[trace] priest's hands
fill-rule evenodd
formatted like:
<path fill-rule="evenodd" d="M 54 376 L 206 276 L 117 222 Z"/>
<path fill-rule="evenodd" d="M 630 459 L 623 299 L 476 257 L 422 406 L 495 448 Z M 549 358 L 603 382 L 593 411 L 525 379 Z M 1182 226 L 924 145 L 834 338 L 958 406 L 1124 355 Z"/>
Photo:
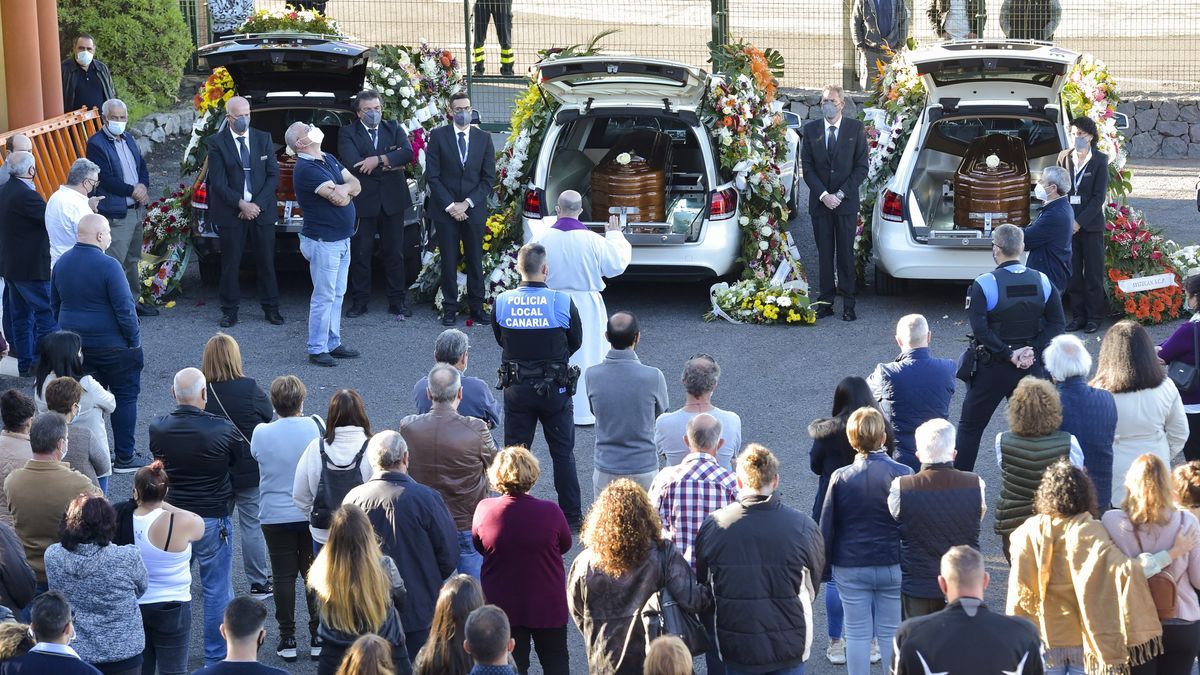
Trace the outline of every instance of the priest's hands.
<path fill-rule="evenodd" d="M 621 231 L 621 226 L 619 216 L 615 215 L 610 215 L 607 223 L 605 228 L 606 232 Z"/>

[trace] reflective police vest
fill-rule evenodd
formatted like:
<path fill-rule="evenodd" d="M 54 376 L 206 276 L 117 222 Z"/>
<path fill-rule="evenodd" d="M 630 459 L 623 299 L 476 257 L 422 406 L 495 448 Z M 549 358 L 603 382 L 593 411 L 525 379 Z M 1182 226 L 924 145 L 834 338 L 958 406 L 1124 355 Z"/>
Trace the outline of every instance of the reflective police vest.
<path fill-rule="evenodd" d="M 571 298 L 566 293 L 539 286 L 522 286 L 515 289 L 503 292 L 496 298 L 495 318 L 500 328 L 510 330 L 569 329 Z"/>
<path fill-rule="evenodd" d="M 989 327 L 1009 346 L 1025 346 L 1031 344 L 1042 329 L 1044 308 L 1052 292 L 1052 286 L 1047 276 L 1040 272 L 1018 264 L 999 268 L 979 276 L 976 280 L 985 297 Z"/>

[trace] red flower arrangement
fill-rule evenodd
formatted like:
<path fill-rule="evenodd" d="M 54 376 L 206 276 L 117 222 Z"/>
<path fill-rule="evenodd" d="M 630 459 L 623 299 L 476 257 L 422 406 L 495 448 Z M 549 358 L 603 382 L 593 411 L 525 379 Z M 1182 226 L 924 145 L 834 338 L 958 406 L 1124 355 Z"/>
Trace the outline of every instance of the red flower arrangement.
<path fill-rule="evenodd" d="M 1165 253 L 1173 244 L 1162 237 L 1161 233 L 1147 225 L 1142 213 L 1122 203 L 1112 202 L 1106 206 L 1106 259 L 1109 293 L 1114 308 L 1129 318 L 1145 323 L 1157 323 L 1178 318 L 1183 299 L 1180 277 Z M 1126 293 L 1120 289 L 1118 282 L 1133 278 L 1158 275 L 1166 273 L 1173 274 L 1174 285 L 1151 290 Z"/>

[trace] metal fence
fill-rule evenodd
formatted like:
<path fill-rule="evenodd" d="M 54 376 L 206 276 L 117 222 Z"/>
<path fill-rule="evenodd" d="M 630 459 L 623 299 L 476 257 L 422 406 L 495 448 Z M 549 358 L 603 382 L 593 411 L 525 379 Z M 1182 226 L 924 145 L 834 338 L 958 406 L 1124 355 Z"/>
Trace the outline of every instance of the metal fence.
<path fill-rule="evenodd" d="M 706 64 L 709 40 L 742 39 L 781 51 L 787 64 L 782 84 L 789 87 L 816 87 L 831 81 L 851 84 L 855 54 L 851 37 L 853 4 L 872 0 L 328 0 L 326 12 L 338 21 L 346 33 L 366 44 L 415 44 L 422 39 L 453 50 L 463 64 L 470 67 L 476 15 L 484 7 L 504 5 L 511 8 L 515 71 L 520 74 L 536 61 L 538 50 L 586 42 L 602 30 L 618 30 L 602 43 L 607 52 L 667 58 L 697 65 Z M 1196 92 L 1200 87 L 1200 1 L 1152 2 L 1148 0 L 977 0 L 987 14 L 982 38 L 1003 38 L 1002 17 L 1029 3 L 1048 3 L 1062 8 L 1053 40 L 1070 49 L 1091 53 L 1107 62 L 1125 92 Z M 485 41 L 485 76 L 472 78 L 472 97 L 503 101 L 517 91 L 519 80 L 499 78 L 500 56 L 495 24 L 490 24 Z M 961 0 L 908 0 L 909 34 L 924 44 L 938 39 L 928 13 L 932 2 L 952 3 Z M 191 15 L 200 27 L 205 23 L 203 0 L 180 0 L 198 7 Z M 257 8 L 281 8 L 285 0 L 255 0 Z"/>

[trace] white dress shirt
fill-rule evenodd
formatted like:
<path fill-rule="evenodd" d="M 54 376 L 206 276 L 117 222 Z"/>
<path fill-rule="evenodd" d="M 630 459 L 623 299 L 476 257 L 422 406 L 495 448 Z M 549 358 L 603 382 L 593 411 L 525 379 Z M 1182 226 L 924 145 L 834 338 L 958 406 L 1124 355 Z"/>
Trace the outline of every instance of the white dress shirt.
<path fill-rule="evenodd" d="M 250 140 L 248 131 L 244 134 L 239 135 L 230 128 L 230 134 L 234 141 L 234 146 L 239 166 L 243 166 L 243 174 L 247 171 L 246 166 L 242 165 L 240 153 L 240 148 L 238 144 L 238 139 L 243 139 L 246 146 L 248 157 L 250 152 Z M 243 185 L 243 199 L 249 203 L 252 199 L 252 193 L 245 187 L 249 181 L 245 180 L 246 176 L 244 176 Z"/>
<path fill-rule="evenodd" d="M 471 126 L 461 129 L 454 124 L 454 138 L 453 138 L 456 157 L 460 160 L 460 164 L 465 163 L 465 157 L 469 155 L 470 135 Z M 464 152 L 460 153 L 458 143 L 460 133 L 463 134 L 464 144 Z M 472 209 L 475 206 L 472 200 L 469 197 L 464 200 Z M 453 202 L 444 209 L 448 213 L 453 206 Z"/>
<path fill-rule="evenodd" d="M 60 256 L 75 245 L 77 238 L 77 224 L 82 217 L 92 213 L 87 196 L 71 187 L 63 185 L 46 201 L 45 222 L 50 244 L 51 268 L 53 268 Z"/>

